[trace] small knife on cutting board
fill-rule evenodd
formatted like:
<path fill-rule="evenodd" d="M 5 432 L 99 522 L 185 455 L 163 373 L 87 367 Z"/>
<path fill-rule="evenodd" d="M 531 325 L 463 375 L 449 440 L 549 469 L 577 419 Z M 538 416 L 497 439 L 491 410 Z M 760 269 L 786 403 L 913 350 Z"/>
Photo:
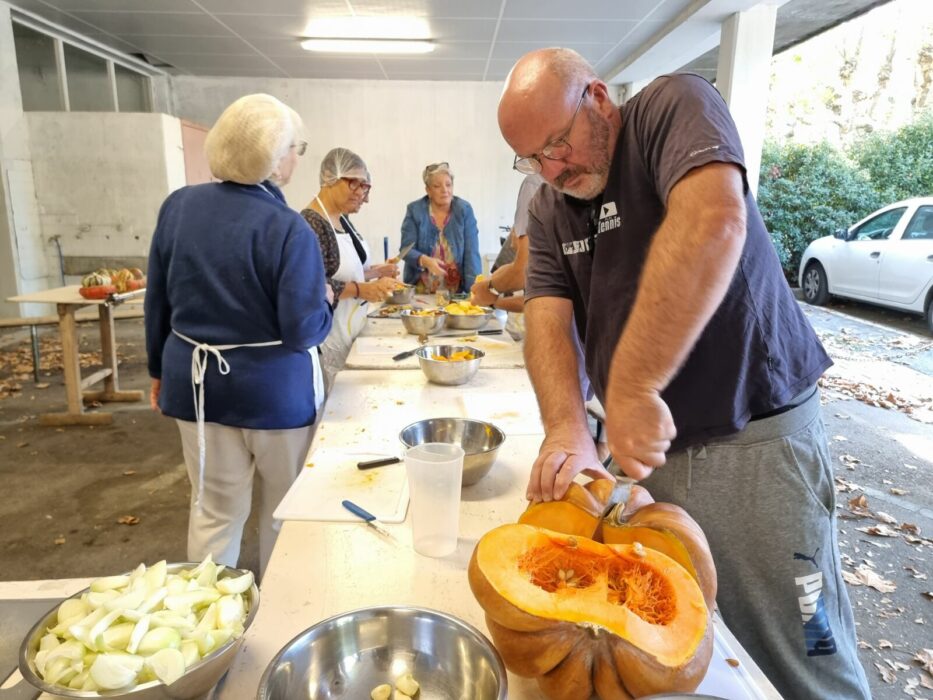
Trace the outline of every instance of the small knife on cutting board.
<path fill-rule="evenodd" d="M 372 528 L 381 535 L 397 542 L 396 538 L 387 530 L 382 526 L 373 514 L 349 500 L 342 500 L 343 507 L 363 520 L 365 524 Z"/>

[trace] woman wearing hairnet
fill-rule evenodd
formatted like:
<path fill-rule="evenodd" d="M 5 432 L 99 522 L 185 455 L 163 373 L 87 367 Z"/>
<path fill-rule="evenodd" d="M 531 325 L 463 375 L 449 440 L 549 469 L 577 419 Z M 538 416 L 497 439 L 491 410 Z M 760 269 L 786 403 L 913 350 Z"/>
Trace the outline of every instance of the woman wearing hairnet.
<path fill-rule="evenodd" d="M 394 264 L 372 264 L 368 245 L 349 220 L 348 215 L 357 212 L 367 200 L 371 185 L 370 175 L 361 157 L 346 148 L 335 148 L 326 154 L 320 166 L 320 192 L 301 213 L 318 237 L 328 280 L 334 291 L 336 300 L 333 328 L 321 347 L 325 384 L 328 392 L 337 372 L 343 367 L 353 341 L 365 326 L 367 315 L 366 302 L 382 302 L 395 288 L 398 269 Z"/>
<path fill-rule="evenodd" d="M 236 567 L 244 525 L 250 512 L 253 477 L 258 474 L 260 575 L 264 570 L 279 529 L 271 515 L 304 464 L 315 420 L 314 357 L 307 351 L 322 342 L 331 328 L 332 314 L 320 250 L 304 219 L 288 207 L 278 186 L 287 183 L 307 143 L 301 140 L 302 124 L 298 114 L 272 96 L 257 93 L 240 98 L 224 111 L 207 135 L 205 149 L 212 174 L 221 181 L 185 187 L 171 193 L 162 206 L 150 250 L 145 311 L 146 336 L 152 407 L 177 420 L 192 491 L 187 552 L 190 561 L 199 561 L 209 553 L 221 564 Z"/>

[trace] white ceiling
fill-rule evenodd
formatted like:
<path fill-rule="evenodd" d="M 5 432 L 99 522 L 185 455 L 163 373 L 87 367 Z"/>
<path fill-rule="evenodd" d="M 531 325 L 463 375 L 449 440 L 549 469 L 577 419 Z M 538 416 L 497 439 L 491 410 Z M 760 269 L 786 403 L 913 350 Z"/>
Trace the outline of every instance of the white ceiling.
<path fill-rule="evenodd" d="M 121 51 L 146 54 L 152 63 L 169 63 L 168 72 L 201 75 L 439 80 L 502 80 L 520 55 L 536 47 L 558 45 L 575 48 L 602 73 L 618 64 L 689 6 L 699 4 L 693 0 L 411 0 L 158 0 L 11 0 L 12 4 Z M 437 48 L 432 54 L 406 57 L 328 55 L 307 53 L 298 46 L 310 19 L 350 15 L 403 15 L 427 18 Z"/>
<path fill-rule="evenodd" d="M 760 0 L 9 0 L 13 5 L 124 53 L 145 55 L 147 61 L 175 74 L 257 77 L 422 80 L 502 80 L 517 58 L 531 49 L 556 45 L 574 48 L 586 58 L 603 78 L 615 83 L 644 79 L 680 68 L 718 45 L 720 23 L 729 15 L 757 4 Z M 310 20 L 345 16 L 412 16 L 427 19 L 436 50 L 428 55 L 387 56 L 308 53 L 298 46 Z M 792 28 L 794 36 L 815 32 L 852 13 L 886 0 L 820 0 L 826 16 Z M 784 15 L 790 21 L 813 2 L 809 0 L 765 0 L 780 6 L 778 35 Z"/>

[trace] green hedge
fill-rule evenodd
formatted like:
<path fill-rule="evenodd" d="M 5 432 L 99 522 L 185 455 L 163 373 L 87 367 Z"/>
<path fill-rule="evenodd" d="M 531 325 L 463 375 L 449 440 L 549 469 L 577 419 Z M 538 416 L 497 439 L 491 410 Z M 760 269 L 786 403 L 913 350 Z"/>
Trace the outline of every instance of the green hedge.
<path fill-rule="evenodd" d="M 877 193 L 867 175 L 829 144 L 808 145 L 767 143 L 763 150 L 758 196 L 759 206 L 786 275 L 791 280 L 795 280 L 802 253 L 811 241 L 852 225 L 856 221 L 885 203 Z"/>
<path fill-rule="evenodd" d="M 933 113 L 928 113 L 896 132 L 870 134 L 854 144 L 846 155 L 827 143 L 813 145 L 767 142 L 763 150 L 758 196 L 759 206 L 788 279 L 795 280 L 803 251 L 811 241 L 849 226 L 881 206 L 909 197 L 933 195 Z"/>

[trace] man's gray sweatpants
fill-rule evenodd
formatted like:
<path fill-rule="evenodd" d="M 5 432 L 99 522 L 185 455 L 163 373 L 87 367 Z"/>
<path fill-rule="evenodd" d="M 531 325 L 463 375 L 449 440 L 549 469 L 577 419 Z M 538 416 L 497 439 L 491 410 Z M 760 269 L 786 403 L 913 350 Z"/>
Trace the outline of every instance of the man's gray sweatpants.
<path fill-rule="evenodd" d="M 779 415 L 750 422 L 740 433 L 669 454 L 667 463 L 642 482 L 656 500 L 679 504 L 699 523 L 708 538 L 718 574 L 717 604 L 727 625 L 785 698 L 792 700 L 854 700 L 871 697 L 866 677 L 858 659 L 853 616 L 842 576 L 837 537 L 833 475 L 817 391 L 803 404 Z"/>

